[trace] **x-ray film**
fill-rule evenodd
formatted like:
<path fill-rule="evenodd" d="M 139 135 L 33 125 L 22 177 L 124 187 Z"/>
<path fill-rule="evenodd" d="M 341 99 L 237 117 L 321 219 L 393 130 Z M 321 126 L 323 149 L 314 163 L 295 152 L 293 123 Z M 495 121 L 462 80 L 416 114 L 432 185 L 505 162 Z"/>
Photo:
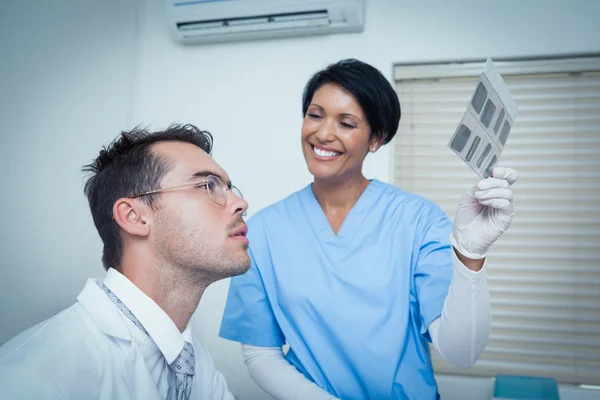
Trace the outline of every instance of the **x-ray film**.
<path fill-rule="evenodd" d="M 494 65 L 492 60 L 488 58 L 471 100 L 463 117 L 448 145 L 454 152 L 482 178 L 488 178 L 499 160 L 503 150 L 517 114 L 517 106 L 506 84 Z"/>

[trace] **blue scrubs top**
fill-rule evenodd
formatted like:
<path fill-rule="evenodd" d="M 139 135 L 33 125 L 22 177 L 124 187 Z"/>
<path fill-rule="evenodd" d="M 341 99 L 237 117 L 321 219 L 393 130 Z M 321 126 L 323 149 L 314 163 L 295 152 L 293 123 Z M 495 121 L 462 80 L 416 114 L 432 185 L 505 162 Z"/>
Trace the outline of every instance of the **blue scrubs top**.
<path fill-rule="evenodd" d="M 332 394 L 343 399 L 437 399 L 438 394 L 430 359 L 428 325 L 440 316 L 452 276 L 451 247 L 449 241 L 452 223 L 439 207 L 425 199 L 373 179 L 346 218 L 337 235 L 333 231 L 313 192 L 311 185 L 262 210 L 248 221 L 249 231 L 251 266 L 246 274 L 232 278 L 220 333 L 220 337 L 255 346 L 291 346 L 286 359 L 309 379 Z"/>

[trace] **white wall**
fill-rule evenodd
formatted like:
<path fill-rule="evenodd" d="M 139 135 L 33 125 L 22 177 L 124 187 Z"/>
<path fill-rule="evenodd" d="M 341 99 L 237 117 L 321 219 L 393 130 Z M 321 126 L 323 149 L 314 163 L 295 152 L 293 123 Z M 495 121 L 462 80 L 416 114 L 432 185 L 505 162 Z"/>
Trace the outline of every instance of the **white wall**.
<path fill-rule="evenodd" d="M 566 53 L 600 52 L 600 2 L 589 0 L 505 0 L 501 2 L 461 1 L 433 1 L 368 0 L 366 30 L 359 34 L 181 48 L 170 40 L 164 22 L 164 0 L 72 0 L 34 1 L 0 0 L 0 191 L 0 343 L 71 304 L 88 276 L 102 276 L 101 244 L 94 229 L 82 191 L 83 179 L 79 169 L 120 131 L 138 124 L 163 127 L 174 121 L 193 123 L 215 134 L 214 158 L 224 166 L 249 200 L 252 213 L 310 182 L 299 147 L 301 90 L 312 73 L 330 63 L 351 56 L 374 64 L 391 80 L 393 62 L 441 61 L 493 57 L 539 56 Z M 241 399 L 265 398 L 249 379 L 239 355 L 239 345 L 217 338 L 228 282 L 221 282 L 209 287 L 194 319 L 195 327 L 211 348 L 217 366 L 225 374 L 232 390 Z M 366 162 L 367 175 L 389 182 L 389 148 L 385 148 Z"/>
<path fill-rule="evenodd" d="M 90 161 L 101 145 L 112 139 L 126 124 L 131 94 L 129 79 L 132 67 L 133 31 L 131 21 L 135 3 L 118 1 L 75 1 L 71 0 L 39 1 L 0 0 L 0 272 L 0 344 L 20 331 L 72 304 L 86 277 L 101 275 L 101 244 L 82 193 L 83 183 L 81 166 Z"/>

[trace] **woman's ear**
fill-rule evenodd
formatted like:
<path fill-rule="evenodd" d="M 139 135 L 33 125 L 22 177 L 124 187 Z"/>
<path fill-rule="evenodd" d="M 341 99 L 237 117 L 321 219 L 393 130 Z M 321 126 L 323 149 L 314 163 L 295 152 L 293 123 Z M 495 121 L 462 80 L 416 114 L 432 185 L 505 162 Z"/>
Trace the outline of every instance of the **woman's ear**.
<path fill-rule="evenodd" d="M 149 233 L 149 224 L 148 224 L 150 216 L 148 211 L 149 207 L 141 204 L 138 200 L 127 198 L 121 198 L 114 203 L 113 210 L 113 218 L 124 231 L 132 235 L 139 236 L 147 236 Z"/>
<path fill-rule="evenodd" d="M 372 135 L 372 136 L 370 140 L 369 152 L 375 153 L 382 145 L 384 140 L 384 136 L 380 136 Z"/>

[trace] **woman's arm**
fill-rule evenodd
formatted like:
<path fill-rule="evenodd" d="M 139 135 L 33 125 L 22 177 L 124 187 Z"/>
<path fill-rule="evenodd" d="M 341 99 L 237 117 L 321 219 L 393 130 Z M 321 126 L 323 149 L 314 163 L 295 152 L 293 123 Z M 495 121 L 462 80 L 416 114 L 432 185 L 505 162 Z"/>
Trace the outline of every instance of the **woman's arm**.
<path fill-rule="evenodd" d="M 497 167 L 492 172 L 492 176 L 480 181 L 467 192 L 461 200 L 454 221 L 454 227 L 450 239 L 453 247 L 452 252 L 453 275 L 440 317 L 430 323 L 428 329 L 435 348 L 447 360 L 461 367 L 471 367 L 483 351 L 488 340 L 491 327 L 491 309 L 488 284 L 484 263 L 490 246 L 510 227 L 514 214 L 514 201 L 511 187 L 518 178 L 518 173 L 514 169 Z"/>
<path fill-rule="evenodd" d="M 336 398 L 309 380 L 284 358 L 281 347 L 259 347 L 242 344 L 242 350 L 244 359 L 251 376 L 261 389 L 273 397 L 278 400 L 332 400 Z"/>
<path fill-rule="evenodd" d="M 491 326 L 491 308 L 488 284 L 485 266 L 478 272 L 474 272 L 462 264 L 453 249 L 452 253 L 453 267 L 453 276 L 445 302 L 440 317 L 432 321 L 429 327 L 429 332 L 434 348 L 448 361 L 460 367 L 467 368 L 473 366 L 485 348 L 489 337 Z"/>

